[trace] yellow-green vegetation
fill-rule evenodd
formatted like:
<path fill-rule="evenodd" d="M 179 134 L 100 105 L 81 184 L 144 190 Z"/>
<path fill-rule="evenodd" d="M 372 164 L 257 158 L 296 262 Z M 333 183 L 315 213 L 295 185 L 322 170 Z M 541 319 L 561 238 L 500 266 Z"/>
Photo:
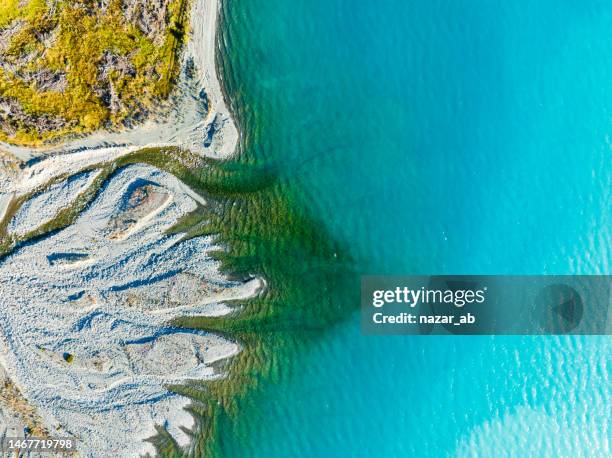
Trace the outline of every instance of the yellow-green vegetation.
<path fill-rule="evenodd" d="M 73 355 L 69 353 L 65 352 L 62 356 L 64 360 L 68 363 L 72 363 L 74 359 L 74 355 Z"/>
<path fill-rule="evenodd" d="M 53 142 L 68 134 L 86 133 L 101 128 L 117 128 L 145 118 L 158 103 L 167 97 L 178 70 L 177 57 L 184 39 L 188 22 L 189 0 L 0 0 L 0 140 L 19 145 L 36 146 Z"/>

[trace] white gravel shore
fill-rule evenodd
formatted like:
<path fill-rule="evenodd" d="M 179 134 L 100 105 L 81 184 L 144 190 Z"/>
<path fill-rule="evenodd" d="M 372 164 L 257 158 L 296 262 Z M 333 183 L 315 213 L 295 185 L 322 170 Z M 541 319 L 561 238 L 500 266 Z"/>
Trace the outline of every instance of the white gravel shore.
<path fill-rule="evenodd" d="M 211 237 L 201 237 L 177 244 L 180 235 L 166 236 L 164 232 L 182 216 L 196 208 L 196 202 L 183 191 L 178 179 L 153 167 L 139 164 L 126 167 L 115 175 L 89 208 L 68 228 L 20 249 L 0 263 L 0 283 L 4 286 L 0 300 L 0 361 L 24 396 L 37 410 L 48 430 L 78 437 L 86 447 L 82 456 L 133 456 L 142 451 L 145 443 L 139 441 L 154 434 L 153 424 L 165 424 L 181 444 L 188 439 L 179 426 L 192 427 L 192 419 L 181 410 L 188 400 L 169 393 L 163 386 L 193 379 L 206 379 L 218 376 L 209 364 L 239 352 L 237 344 L 208 333 L 175 329 L 165 325 L 170 319 L 186 315 L 217 315 L 229 312 L 223 301 L 245 298 L 255 294 L 262 284 L 256 279 L 242 283 L 228 281 L 219 274 L 218 265 L 208 254 L 214 246 Z M 171 197 L 157 208 L 148 207 L 147 224 L 138 224 L 123 238 L 111 238 L 112 221 L 126 212 L 133 212 L 131 196 L 143 186 L 155 186 Z"/>

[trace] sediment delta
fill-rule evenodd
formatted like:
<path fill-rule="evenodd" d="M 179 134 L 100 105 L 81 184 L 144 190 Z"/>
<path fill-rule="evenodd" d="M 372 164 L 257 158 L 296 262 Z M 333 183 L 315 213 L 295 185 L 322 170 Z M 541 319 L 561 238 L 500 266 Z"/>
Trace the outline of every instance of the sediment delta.
<path fill-rule="evenodd" d="M 182 234 L 169 236 L 165 233 L 183 216 L 196 208 L 198 203 L 183 191 L 177 178 L 151 166 L 136 164 L 124 168 L 111 177 L 98 196 L 72 225 L 35 243 L 25 245 L 7 257 L 0 265 L 0 282 L 4 288 L 0 298 L 1 362 L 24 397 L 36 409 L 48 431 L 79 438 L 87 446 L 84 456 L 97 456 L 126 451 L 126 444 L 133 444 L 133 453 L 140 452 L 145 443 L 137 441 L 154 435 L 153 424 L 165 424 L 180 444 L 186 443 L 187 437 L 180 427 L 192 427 L 194 422 L 181 410 L 188 400 L 168 392 L 164 385 L 219 377 L 210 365 L 215 361 L 232 356 L 240 350 L 237 344 L 210 333 L 173 328 L 166 324 L 174 318 L 186 315 L 217 315 L 229 312 L 226 301 L 249 297 L 260 288 L 257 278 L 243 283 L 228 281 L 219 274 L 217 262 L 208 255 L 214 245 L 211 236 L 182 241 Z M 153 184 L 171 198 L 160 207 L 150 208 L 142 200 L 143 212 L 138 214 L 138 205 L 131 208 L 135 223 L 123 238 L 113 237 L 117 215 L 125 213 L 124 203 L 130 201 L 139 188 Z M 205 281 L 218 287 L 206 293 L 198 287 Z M 189 285 L 181 285 L 184 275 L 197 279 Z"/>

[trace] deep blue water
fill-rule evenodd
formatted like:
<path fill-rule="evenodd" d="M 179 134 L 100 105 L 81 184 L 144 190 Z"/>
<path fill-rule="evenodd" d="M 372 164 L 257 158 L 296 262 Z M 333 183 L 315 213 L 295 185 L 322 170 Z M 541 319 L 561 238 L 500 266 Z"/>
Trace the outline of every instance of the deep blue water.
<path fill-rule="evenodd" d="M 325 229 L 349 246 L 358 271 L 364 274 L 507 274 L 609 274 L 612 255 L 612 3 L 601 1 L 563 1 L 423 0 L 364 2 L 341 0 L 245 0 L 226 3 L 227 51 L 239 92 L 251 103 L 245 109 L 260 113 L 260 159 L 280 168 L 285 187 L 316 215 Z M 610 456 L 610 363 L 612 351 L 611 338 L 501 337 L 364 337 L 357 316 L 335 327 L 296 357 L 241 420 L 239 437 L 226 437 L 226 455 L 239 457 L 414 456 Z"/>

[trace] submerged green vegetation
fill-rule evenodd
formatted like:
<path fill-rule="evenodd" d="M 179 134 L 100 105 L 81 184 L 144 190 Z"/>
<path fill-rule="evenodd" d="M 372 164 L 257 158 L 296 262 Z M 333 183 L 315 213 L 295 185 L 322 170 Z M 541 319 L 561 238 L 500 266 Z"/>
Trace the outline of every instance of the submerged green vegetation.
<path fill-rule="evenodd" d="M 246 167 L 241 171 L 224 172 L 230 175 L 239 174 L 254 187 L 250 190 L 244 189 L 242 180 L 226 189 L 226 196 L 220 199 L 219 208 L 209 225 L 211 232 L 219 234 L 219 242 L 228 249 L 217 254 L 228 275 L 260 275 L 267 281 L 267 288 L 260 296 L 236 305 L 236 312 L 231 316 L 215 318 L 192 318 L 177 320 L 176 324 L 219 332 L 239 342 L 244 350 L 230 361 L 227 378 L 212 382 L 173 387 L 178 392 L 197 400 L 192 410 L 197 414 L 199 430 L 188 456 L 225 457 L 223 438 L 234 437 L 239 440 L 240 432 L 234 430 L 236 416 L 248 415 L 260 392 L 280 378 L 296 355 L 310 346 L 304 344 L 320 338 L 329 327 L 351 315 L 356 298 L 343 296 L 347 290 L 358 291 L 348 249 L 336 242 L 323 231 L 315 218 L 295 205 L 290 196 L 281 197 L 282 185 L 277 181 L 270 182 L 265 188 L 259 188 L 260 180 L 253 180 L 254 175 L 265 181 L 267 173 L 255 167 Z M 163 456 L 179 456 L 183 454 L 171 442 L 166 441 Z M 235 192 L 236 187 L 243 190 L 239 193 Z M 230 181 L 226 174 L 224 181 Z"/>
<path fill-rule="evenodd" d="M 0 5 L 0 140 L 19 145 L 36 146 L 55 141 L 67 135 L 87 133 L 103 127 L 113 129 L 144 119 L 168 94 L 179 70 L 178 57 L 189 23 L 189 0 L 173 0 L 154 2 L 143 0 L 110 0 L 102 2 L 91 0 L 1 0 Z"/>
<path fill-rule="evenodd" d="M 174 229 L 192 235 L 215 234 L 222 249 L 214 255 L 222 262 L 222 269 L 229 277 L 240 278 L 259 276 L 266 280 L 266 288 L 258 297 L 234 303 L 234 313 L 220 317 L 194 317 L 175 320 L 174 325 L 217 332 L 240 343 L 244 350 L 233 358 L 218 365 L 216 370 L 227 373 L 227 377 L 213 382 L 194 382 L 169 388 L 194 400 L 190 410 L 197 420 L 197 428 L 191 448 L 187 451 L 180 449 L 169 434 L 161 428 L 153 441 L 162 456 L 223 457 L 225 452 L 220 433 L 232 431 L 235 417 L 248 411 L 259 391 L 279 377 L 288 360 L 295 358 L 296 353 L 308 347 L 304 342 L 317 339 L 331 326 L 349 316 L 358 301 L 342 294 L 348 290 L 358 291 L 348 249 L 337 243 L 322 230 L 316 219 L 293 201 L 273 167 L 262 165 L 245 165 L 207 161 L 205 166 L 197 170 L 174 170 L 183 181 L 208 198 L 212 207 L 197 210 L 182 220 Z M 249 162 L 246 152 L 242 159 Z"/>

